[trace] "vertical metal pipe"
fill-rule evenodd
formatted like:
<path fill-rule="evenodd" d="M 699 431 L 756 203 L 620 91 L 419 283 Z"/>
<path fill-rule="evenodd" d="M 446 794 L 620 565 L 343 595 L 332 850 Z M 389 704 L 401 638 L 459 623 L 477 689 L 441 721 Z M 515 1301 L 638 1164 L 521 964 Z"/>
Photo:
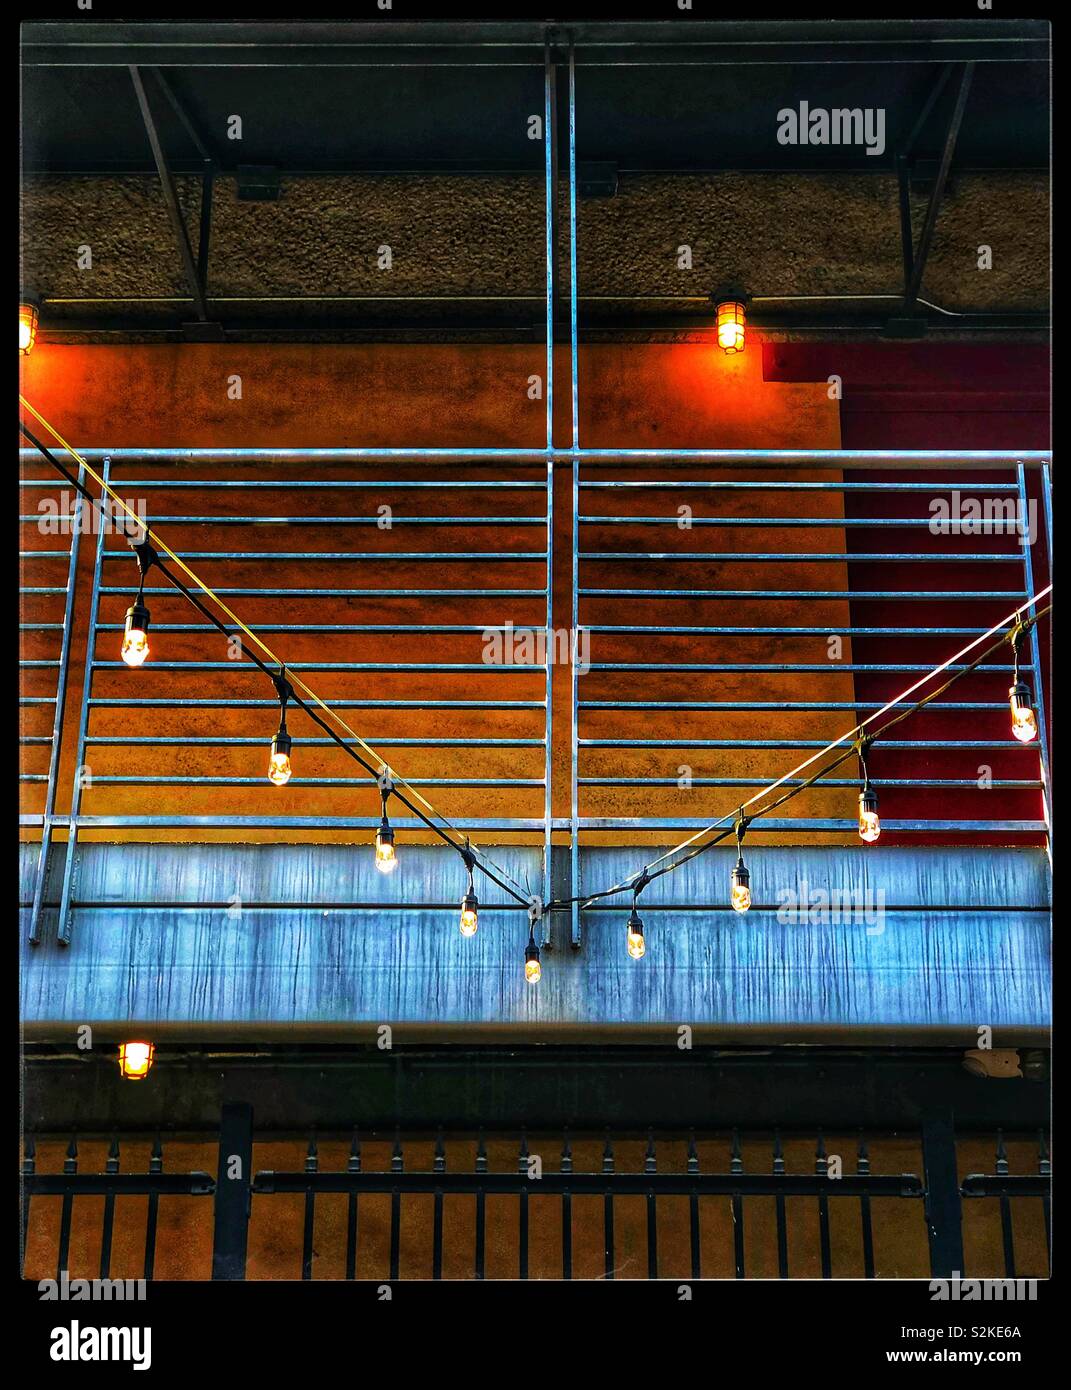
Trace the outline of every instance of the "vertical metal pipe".
<path fill-rule="evenodd" d="M 80 528 L 76 523 L 83 513 L 91 517 L 95 514 L 79 494 L 74 501 L 75 513 L 71 518 L 73 530 L 70 552 L 59 669 L 57 681 L 52 740 L 42 827 L 42 835 L 30 922 L 29 941 L 36 946 L 40 939 L 40 918 L 43 906 L 52 836 L 53 821 L 68 678 L 80 536 Z M 84 464 L 79 464 L 78 482 L 84 486 L 85 478 Z"/>
<path fill-rule="evenodd" d="M 545 62 L 545 102 L 544 125 L 545 169 L 546 299 L 546 448 L 553 451 L 553 364 L 554 342 L 554 267 L 556 248 L 555 242 L 556 146 L 556 79 L 549 30 L 545 38 L 544 50 Z"/>
<path fill-rule="evenodd" d="M 573 650 L 570 668 L 571 705 L 570 728 L 570 869 L 568 896 L 575 899 L 578 890 L 579 872 L 578 821 L 578 682 L 577 661 L 580 650 L 579 605 L 579 463 L 578 318 L 576 179 L 575 48 L 570 36 L 569 47 L 569 240 L 570 262 L 570 332 L 572 431 L 571 489 L 572 493 L 571 537 L 572 545 L 571 570 L 571 619 Z M 580 943 L 580 918 L 579 903 L 571 903 L 571 944 L 576 949 Z"/>
<path fill-rule="evenodd" d="M 159 1193 L 154 1190 L 149 1193 L 144 1256 L 144 1279 L 151 1280 L 154 1274 L 159 1198 Z M 149 1175 L 163 1173 L 163 1155 L 161 1139 L 158 1133 L 155 1139 L 149 1162 Z M 217 1277 L 215 1273 L 215 1262 L 218 1243 L 214 1241 L 214 1270 L 213 1277 Z M 222 1128 L 221 1130 L 221 1176 L 222 1172 Z M 244 1260 L 241 1274 L 231 1277 L 244 1277 Z M 216 1209 L 218 1231 L 219 1205 Z M 217 1204 L 220 1187 L 217 1181 Z"/>
<path fill-rule="evenodd" d="M 65 864 L 61 890 L 57 928 L 57 941 L 64 946 L 69 945 L 72 931 L 72 895 L 78 846 L 78 817 L 80 813 L 82 790 L 81 770 L 85 753 L 93 675 L 105 536 L 106 530 L 102 517 L 96 545 L 89 612 L 82 699 L 80 711 L 70 815 L 68 822 Z M 106 455 L 102 465 L 101 476 L 105 483 L 109 482 L 111 460 Z"/>

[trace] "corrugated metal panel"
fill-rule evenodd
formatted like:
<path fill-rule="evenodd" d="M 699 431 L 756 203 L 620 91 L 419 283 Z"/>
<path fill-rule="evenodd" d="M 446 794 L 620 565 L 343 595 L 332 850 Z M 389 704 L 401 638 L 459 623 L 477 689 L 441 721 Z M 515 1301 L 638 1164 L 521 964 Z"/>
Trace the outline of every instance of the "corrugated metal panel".
<path fill-rule="evenodd" d="M 557 1024 L 974 1027 L 1047 1026 L 1049 1016 L 1047 878 L 1042 853 L 1022 850 L 757 850 L 750 856 L 756 905 L 748 915 L 682 905 L 723 901 L 732 853 L 718 848 L 644 892 L 648 958 L 633 963 L 624 952 L 625 901 L 611 910 L 586 913 L 583 949 L 547 952 L 541 985 L 526 986 L 520 966 L 528 925 L 520 908 L 485 914 L 475 939 L 460 938 L 456 904 L 464 884 L 456 855 L 431 848 L 408 847 L 397 875 L 378 876 L 367 851 L 321 846 L 87 846 L 77 900 L 116 906 L 78 909 L 71 947 L 63 950 L 48 931 L 40 948 L 25 947 L 22 1012 L 27 1023 L 117 1021 L 229 1024 L 507 1023 L 526 1028 Z M 777 920 L 778 891 L 801 883 L 885 892 L 884 919 L 801 923 Z M 635 850 L 593 850 L 581 858 L 585 885 L 605 884 L 636 866 Z M 305 904 L 377 901 L 385 906 L 330 909 L 198 910 L 193 904 L 229 901 L 236 891 L 244 903 L 278 900 Z M 502 848 L 499 859 L 519 880 L 538 884 L 538 852 Z M 192 910 L 132 908 L 139 898 L 189 903 Z M 443 907 L 406 908 L 414 900 Z M 503 901 L 488 888 L 481 901 Z"/>

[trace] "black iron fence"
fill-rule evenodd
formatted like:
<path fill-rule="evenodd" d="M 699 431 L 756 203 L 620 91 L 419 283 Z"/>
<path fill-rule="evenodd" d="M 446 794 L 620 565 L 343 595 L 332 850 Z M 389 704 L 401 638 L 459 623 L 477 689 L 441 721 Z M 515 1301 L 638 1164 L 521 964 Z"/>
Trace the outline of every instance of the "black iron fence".
<path fill-rule="evenodd" d="M 567 1132 L 552 1144 L 541 1134 L 536 1153 L 525 1134 L 508 1142 L 517 1156 L 508 1166 L 502 1159 L 506 1136 L 480 1136 L 462 1143 L 468 1166 L 457 1163 L 457 1140 L 436 1136 L 429 1167 L 407 1168 L 405 1144 L 414 1136 L 395 1134 L 389 1161 L 365 1165 L 360 1133 L 352 1133 L 344 1167 L 321 1167 L 320 1139 L 309 1138 L 302 1167 L 290 1171 L 258 1170 L 253 1163 L 253 1113 L 247 1104 L 224 1105 L 218 1137 L 218 1172 L 165 1172 L 163 1144 L 156 1138 L 145 1172 L 122 1172 L 119 1139 L 112 1140 L 102 1172 L 80 1171 L 77 1137 L 69 1141 L 61 1172 L 38 1172 L 36 1141 L 27 1137 L 22 1174 L 23 1249 L 38 1204 L 58 1198 L 61 1212 L 54 1246 L 56 1277 L 69 1268 L 75 1199 L 103 1198 L 99 1277 L 110 1278 L 117 1197 L 146 1196 L 143 1278 L 154 1278 L 160 1198 L 177 1196 L 213 1198 L 212 1277 L 245 1279 L 251 1215 L 263 1202 L 287 1194 L 304 1198 L 300 1260 L 295 1246 L 289 1278 L 313 1279 L 318 1199 L 345 1196 L 345 1279 L 356 1279 L 362 1234 L 362 1199 L 389 1198 L 388 1280 L 401 1279 L 402 1229 L 431 1218 L 429 1267 L 403 1276 L 442 1279 L 448 1235 L 444 1204 L 451 1198 L 470 1198 L 466 1247 L 472 1254 L 468 1277 L 487 1278 L 488 1199 L 514 1198 L 516 1225 L 508 1240 L 513 1278 L 528 1279 L 533 1222 L 543 1223 L 556 1205 L 560 1216 L 560 1268 L 549 1277 L 574 1278 L 574 1200 L 601 1199 L 601 1277 L 612 1280 L 618 1267 L 616 1202 L 641 1198 L 645 1214 L 646 1278 L 679 1277 L 682 1251 L 677 1240 L 672 1275 L 659 1257 L 666 1198 L 685 1202 L 687 1266 L 691 1278 L 712 1277 L 703 1257 L 711 1224 L 732 1243 L 731 1270 L 737 1279 L 751 1277 L 744 1234 L 756 1198 L 773 1199 L 777 1275 L 790 1278 L 790 1237 L 798 1242 L 800 1226 L 789 1222 L 786 1205 L 795 1198 L 813 1202 L 813 1218 L 804 1227 L 823 1279 L 859 1273 L 835 1266 L 830 1208 L 856 1215 L 863 1276 L 874 1279 L 877 1267 L 872 1202 L 898 1198 L 924 1217 L 932 1277 L 964 1276 L 963 1200 L 992 1200 L 999 1203 L 1004 1277 L 1017 1278 L 1013 1199 L 1037 1199 L 1043 1207 L 1046 1266 L 1051 1246 L 1050 1161 L 1046 1135 L 1036 1135 L 1036 1173 L 1011 1173 L 1004 1134 L 996 1135 L 992 1172 L 959 1174 L 955 1133 L 947 1117 L 937 1116 L 920 1130 L 922 1172 L 873 1172 L 868 1138 L 859 1134 L 849 1157 L 828 1153 L 822 1135 L 813 1140 L 813 1170 L 789 1172 L 781 1133 L 708 1136 L 648 1134 L 639 1165 L 633 1136 L 601 1135 L 601 1160 L 593 1164 L 591 1136 L 583 1138 L 584 1168 L 574 1161 L 573 1140 Z M 584 1221 L 585 1268 L 592 1269 L 593 1228 Z M 558 1199 L 550 1204 L 533 1204 L 535 1196 Z M 626 1165 L 620 1159 L 622 1143 L 631 1153 Z M 381 1154 L 383 1136 L 370 1137 Z M 975 1273 L 999 1277 L 998 1268 Z M 798 1135 L 792 1139 L 798 1168 Z M 726 1198 L 732 1219 L 724 1222 Z"/>

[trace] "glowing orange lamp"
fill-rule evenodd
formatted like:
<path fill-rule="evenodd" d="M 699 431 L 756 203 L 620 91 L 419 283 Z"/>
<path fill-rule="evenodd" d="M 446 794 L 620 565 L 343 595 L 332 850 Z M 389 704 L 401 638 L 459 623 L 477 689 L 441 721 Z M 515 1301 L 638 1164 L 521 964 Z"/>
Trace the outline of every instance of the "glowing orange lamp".
<path fill-rule="evenodd" d="M 154 1052 L 154 1043 L 142 1041 L 133 1041 L 120 1044 L 119 1053 L 119 1064 L 122 1077 L 129 1080 L 138 1081 L 146 1078 L 153 1064 Z"/>

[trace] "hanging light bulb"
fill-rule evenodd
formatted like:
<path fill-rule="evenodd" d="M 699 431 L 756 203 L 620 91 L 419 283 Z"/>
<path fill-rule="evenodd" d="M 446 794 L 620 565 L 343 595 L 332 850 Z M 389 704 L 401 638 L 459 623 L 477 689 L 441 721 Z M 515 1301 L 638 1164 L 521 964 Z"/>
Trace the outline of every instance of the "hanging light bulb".
<path fill-rule="evenodd" d="M 859 812 L 858 827 L 860 838 L 867 843 L 874 843 L 878 841 L 881 832 L 880 819 L 878 812 L 878 795 L 867 782 L 859 794 Z"/>
<path fill-rule="evenodd" d="M 1009 690 L 1009 702 L 1012 718 L 1012 734 L 1021 743 L 1030 743 L 1038 737 L 1038 722 L 1032 703 L 1030 688 L 1020 679 L 1019 669 L 1020 659 L 1020 645 L 1025 632 L 1022 626 L 1016 626 L 1010 637 L 1014 660 L 1013 684 Z"/>
<path fill-rule="evenodd" d="M 152 1067 L 154 1055 L 154 1043 L 135 1041 L 120 1043 L 118 1059 L 122 1078 L 136 1081 L 145 1079 Z"/>
<path fill-rule="evenodd" d="M 461 901 L 460 930 L 462 936 L 471 937 L 476 934 L 478 927 L 478 898 L 471 890 L 472 885 L 470 879 L 470 891 L 465 894 Z"/>
<path fill-rule="evenodd" d="M 630 958 L 638 960 L 645 955 L 644 925 L 638 913 L 635 901 L 627 923 L 627 951 Z"/>
<path fill-rule="evenodd" d="M 541 978 L 540 953 L 534 939 L 534 935 L 530 934 L 529 941 L 525 951 L 525 979 L 530 984 L 537 984 Z"/>
<path fill-rule="evenodd" d="M 745 339 L 746 309 L 744 301 L 739 298 L 720 298 L 717 304 L 716 325 L 718 343 L 725 353 L 730 355 L 743 351 Z"/>
<path fill-rule="evenodd" d="M 272 677 L 280 702 L 280 722 L 278 731 L 272 740 L 267 778 L 276 786 L 283 786 L 287 784 L 292 774 L 290 759 L 292 740 L 288 732 L 286 722 L 286 708 L 288 699 L 292 696 L 293 690 L 285 676 L 285 667 L 281 667 L 280 672 Z"/>
<path fill-rule="evenodd" d="M 150 619 L 149 609 L 141 602 L 140 590 L 138 598 L 126 612 L 124 634 L 121 652 L 122 660 L 131 668 L 142 666 L 149 654 L 148 632 Z"/>
<path fill-rule="evenodd" d="M 272 739 L 268 775 L 269 780 L 276 786 L 284 786 L 290 779 L 292 771 L 289 755 L 292 747 L 292 739 L 286 731 L 285 724 Z"/>
<path fill-rule="evenodd" d="M 740 811 L 736 826 L 736 835 L 738 850 L 738 861 L 731 874 L 731 905 L 736 912 L 744 913 L 751 907 L 750 876 L 743 859 L 742 851 L 743 839 L 749 820 Z"/>
<path fill-rule="evenodd" d="M 382 801 L 382 817 L 375 841 L 375 863 L 377 870 L 385 874 L 393 872 L 398 864 L 395 846 L 395 835 L 387 816 L 387 800 L 393 783 L 381 781 L 380 785 Z"/>
<path fill-rule="evenodd" d="M 1032 706 L 1030 690 L 1025 683 L 1017 681 L 1009 690 L 1009 701 L 1012 717 L 1012 731 L 1015 738 L 1022 743 L 1030 743 L 1038 737 L 1038 726 L 1035 712 Z"/>
<path fill-rule="evenodd" d="M 19 306 L 19 354 L 28 355 L 34 347 L 38 330 L 39 312 L 37 304 L 32 301 L 28 300 Z"/>
<path fill-rule="evenodd" d="M 856 744 L 862 775 L 862 785 L 859 797 L 858 830 L 861 839 L 867 843 L 876 843 L 880 837 L 881 829 L 878 811 L 878 795 L 869 782 L 867 757 L 872 741 L 872 737 L 861 737 Z"/>
<path fill-rule="evenodd" d="M 741 856 L 732 872 L 731 879 L 731 905 L 737 912 L 744 913 L 750 908 L 752 899 L 749 883 L 750 875 Z"/>

